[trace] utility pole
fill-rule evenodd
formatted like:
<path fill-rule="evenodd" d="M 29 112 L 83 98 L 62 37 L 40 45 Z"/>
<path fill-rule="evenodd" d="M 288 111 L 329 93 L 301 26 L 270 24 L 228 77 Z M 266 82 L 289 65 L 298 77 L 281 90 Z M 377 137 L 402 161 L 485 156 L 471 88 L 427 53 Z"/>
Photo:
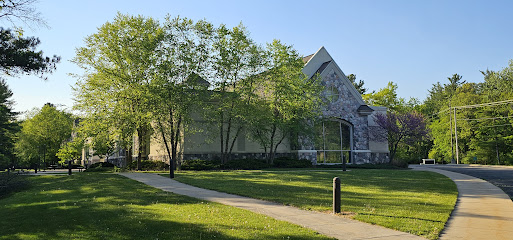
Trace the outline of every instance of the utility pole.
<path fill-rule="evenodd" d="M 451 114 L 452 115 L 450 111 L 449 110 L 450 124 L 450 128 L 451 144 L 451 164 L 454 164 L 455 163 L 454 154 L 453 136 L 452 122 L 452 118 Z M 451 108 L 451 104 L 449 102 L 449 108 Z"/>
<path fill-rule="evenodd" d="M 494 134 L 495 146 L 497 161 L 497 165 L 500 165 L 500 157 L 499 153 L 498 144 L 497 131 L 496 127 L 494 127 Z M 493 125 L 495 126 L 496 124 L 495 125 L 495 120 L 493 120 Z"/>
<path fill-rule="evenodd" d="M 458 144 L 457 127 L 456 109 L 457 108 L 454 108 L 454 129 L 455 139 L 456 155 L 456 164 L 459 164 L 459 157 Z"/>

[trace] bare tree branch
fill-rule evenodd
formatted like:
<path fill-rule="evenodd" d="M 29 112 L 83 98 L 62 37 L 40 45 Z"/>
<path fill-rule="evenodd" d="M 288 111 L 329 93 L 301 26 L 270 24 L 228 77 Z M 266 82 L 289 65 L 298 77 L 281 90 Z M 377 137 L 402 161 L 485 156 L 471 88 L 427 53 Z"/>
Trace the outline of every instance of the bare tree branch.
<path fill-rule="evenodd" d="M 34 27 L 48 27 L 47 23 L 43 18 L 40 12 L 38 12 L 34 6 L 39 0 L 0 0 L 0 20 L 7 21 L 11 23 L 13 27 L 18 27 L 16 23 L 21 22 L 25 25 L 32 29 Z"/>

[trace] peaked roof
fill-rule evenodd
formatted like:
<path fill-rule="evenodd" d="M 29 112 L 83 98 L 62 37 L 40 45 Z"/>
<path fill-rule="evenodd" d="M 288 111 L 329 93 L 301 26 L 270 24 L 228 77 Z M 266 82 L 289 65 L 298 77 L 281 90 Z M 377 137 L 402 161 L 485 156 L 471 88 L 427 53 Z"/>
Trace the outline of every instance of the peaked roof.
<path fill-rule="evenodd" d="M 305 57 L 303 57 L 303 62 L 306 64 L 311 58 L 314 54 L 311 54 Z"/>
<path fill-rule="evenodd" d="M 360 93 L 356 89 L 334 60 L 329 54 L 323 46 L 313 54 L 307 56 L 303 58 L 305 65 L 302 72 L 310 78 L 317 74 L 324 78 L 332 69 L 337 74 L 352 94 L 358 101 L 362 105 L 366 105 L 362 98 Z"/>

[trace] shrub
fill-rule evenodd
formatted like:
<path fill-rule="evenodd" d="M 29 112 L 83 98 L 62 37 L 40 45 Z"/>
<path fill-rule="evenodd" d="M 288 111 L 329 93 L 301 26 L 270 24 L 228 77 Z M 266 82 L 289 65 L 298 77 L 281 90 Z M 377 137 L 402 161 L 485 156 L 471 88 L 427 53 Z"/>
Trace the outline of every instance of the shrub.
<path fill-rule="evenodd" d="M 114 164 L 107 162 L 99 162 L 95 163 L 89 166 L 89 168 L 105 167 L 114 167 Z"/>
<path fill-rule="evenodd" d="M 404 160 L 399 159 L 395 159 L 397 160 L 394 160 L 391 164 L 397 167 L 402 168 L 408 168 L 408 162 Z"/>
<path fill-rule="evenodd" d="M 87 172 L 114 172 L 114 164 L 107 162 L 98 162 L 89 166 L 88 169 L 84 170 Z"/>
<path fill-rule="evenodd" d="M 169 165 L 164 162 L 160 161 L 142 160 L 140 166 L 142 171 L 158 171 L 165 170 L 169 169 Z M 127 168 L 132 170 L 136 170 L 137 168 L 137 161 L 133 161 L 127 165 Z"/>
<path fill-rule="evenodd" d="M 282 168 L 307 168 L 312 167 L 312 165 L 311 161 L 304 159 L 299 159 L 283 157 L 278 157 L 280 158 L 276 158 L 273 163 L 273 167 Z"/>
<path fill-rule="evenodd" d="M 222 166 L 223 169 L 244 170 L 256 170 L 260 169 L 269 168 L 271 167 L 270 164 L 267 164 L 266 160 L 258 159 L 234 159 L 236 160 L 231 160 L 224 164 Z"/>
<path fill-rule="evenodd" d="M 347 163 L 346 168 L 359 169 L 402 169 L 402 168 L 388 163 L 376 164 L 367 163 L 365 164 L 348 164 Z M 318 168 L 333 168 L 342 169 L 342 164 L 338 164 L 324 165 L 320 164 L 315 166 Z"/>
<path fill-rule="evenodd" d="M 9 174 L 6 172 L 2 173 L 0 173 L 0 198 L 1 198 L 12 192 L 19 191 L 25 189 L 28 185 L 28 183 L 25 178 L 21 177 L 16 174 Z"/>
<path fill-rule="evenodd" d="M 114 172 L 114 168 L 108 167 L 98 167 L 94 168 L 89 168 L 83 171 L 88 172 Z"/>
<path fill-rule="evenodd" d="M 211 170 L 220 169 L 221 165 L 219 160 L 210 160 L 212 161 L 196 159 L 194 160 L 186 160 L 182 162 L 181 169 L 184 170 Z"/>

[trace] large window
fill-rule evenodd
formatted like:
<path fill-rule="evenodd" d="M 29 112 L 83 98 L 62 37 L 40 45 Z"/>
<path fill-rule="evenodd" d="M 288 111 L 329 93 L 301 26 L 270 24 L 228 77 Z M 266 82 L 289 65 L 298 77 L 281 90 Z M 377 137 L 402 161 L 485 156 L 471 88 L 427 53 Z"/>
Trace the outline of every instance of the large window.
<path fill-rule="evenodd" d="M 344 160 L 347 164 L 352 162 L 352 156 L 351 152 L 352 148 L 352 125 L 347 122 L 340 120 L 332 120 L 328 121 L 324 121 L 316 127 L 317 131 L 315 142 L 315 147 L 317 151 L 317 163 L 342 163 Z"/>

